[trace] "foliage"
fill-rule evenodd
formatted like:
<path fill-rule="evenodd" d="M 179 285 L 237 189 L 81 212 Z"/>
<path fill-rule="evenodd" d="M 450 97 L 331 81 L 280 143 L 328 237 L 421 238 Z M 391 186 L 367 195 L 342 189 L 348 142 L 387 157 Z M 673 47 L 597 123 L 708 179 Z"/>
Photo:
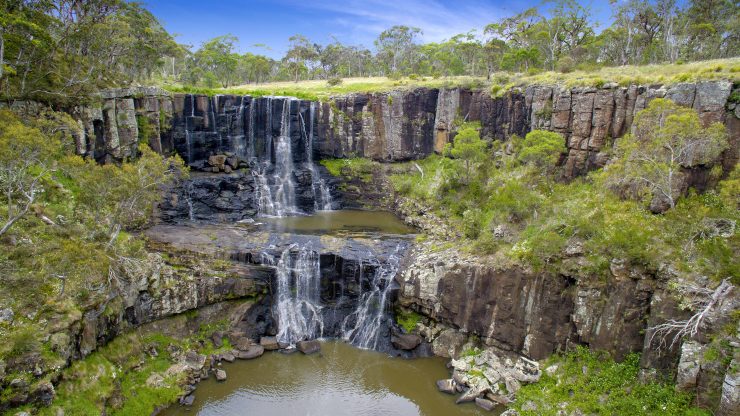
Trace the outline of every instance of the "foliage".
<path fill-rule="evenodd" d="M 544 170 L 548 170 L 554 167 L 560 158 L 561 154 L 566 152 L 565 140 L 560 134 L 542 130 L 534 130 L 527 134 L 521 144 L 521 149 L 518 154 L 518 160 L 524 164 L 530 164 Z"/>
<path fill-rule="evenodd" d="M 622 198 L 607 187 L 609 171 L 599 171 L 567 183 L 559 182 L 553 167 L 564 147 L 564 140 L 555 133 L 533 131 L 527 137 L 504 144 L 494 142 L 491 150 L 466 179 L 464 160 L 435 156 L 416 162 L 424 175 L 412 165 L 391 176 L 391 182 L 397 192 L 442 219 L 462 236 L 460 247 L 479 254 L 486 253 L 507 264 L 516 263 L 539 270 L 609 280 L 611 261 L 624 261 L 628 264 L 654 271 L 669 264 L 686 276 L 705 275 L 717 281 L 738 276 L 736 257 L 740 246 L 737 234 L 721 230 L 722 225 L 740 221 L 737 193 L 738 175 L 736 170 L 719 183 L 717 191 L 708 191 L 701 195 L 691 192 L 685 197 L 675 197 L 675 207 L 661 215 L 654 215 L 639 202 Z M 577 258 L 565 254 L 567 247 L 579 247 Z M 647 120 L 642 113 L 637 119 Z"/>
<path fill-rule="evenodd" d="M 476 164 L 485 158 L 487 145 L 480 137 L 477 127 L 469 123 L 460 127 L 454 139 L 454 143 L 451 147 L 448 143 L 445 149 L 445 153 L 464 162 L 466 175 L 466 181 L 470 181 L 471 170 Z"/>
<path fill-rule="evenodd" d="M 372 180 L 372 176 L 376 169 L 377 162 L 364 158 L 349 158 L 345 159 L 321 159 L 320 164 L 326 168 L 332 176 L 344 176 L 347 180 L 351 180 L 357 178 L 366 183 L 368 183 Z"/>
<path fill-rule="evenodd" d="M 618 187 L 629 187 L 631 192 L 639 196 L 646 195 L 651 199 L 665 201 L 670 208 L 675 207 L 677 199 L 683 191 L 680 186 L 684 168 L 689 168 L 700 165 L 711 165 L 728 145 L 726 129 L 722 123 L 715 123 L 705 129 L 702 126 L 697 113 L 693 110 L 678 105 L 667 99 L 656 99 L 651 101 L 648 107 L 636 116 L 631 133 L 618 141 L 616 149 L 618 162 L 606 169 L 606 177 L 609 183 Z"/>
<path fill-rule="evenodd" d="M 645 415 L 661 414 L 682 415 L 704 415 L 709 413 L 692 407 L 692 398 L 689 394 L 676 392 L 672 385 L 656 382 L 643 383 L 638 380 L 639 364 L 639 354 L 630 354 L 621 362 L 616 362 L 604 353 L 590 351 L 586 348 L 578 346 L 576 350 L 563 355 L 551 357 L 542 367 L 557 366 L 552 375 L 545 372 L 538 383 L 523 386 L 518 392 L 513 406 L 522 416 L 537 415 L 557 415 L 564 411 L 569 413 L 578 412 L 589 414 L 622 414 Z"/>
<path fill-rule="evenodd" d="M 79 5 L 75 2 L 20 1 L 5 2 L 0 14 L 0 88 L 3 98 L 32 98 L 38 100 L 77 104 L 80 99 L 87 97 L 100 88 L 129 84 L 135 81 L 148 79 L 163 65 L 165 56 L 177 56 L 183 52 L 150 12 L 137 3 L 120 0 L 102 0 Z"/>

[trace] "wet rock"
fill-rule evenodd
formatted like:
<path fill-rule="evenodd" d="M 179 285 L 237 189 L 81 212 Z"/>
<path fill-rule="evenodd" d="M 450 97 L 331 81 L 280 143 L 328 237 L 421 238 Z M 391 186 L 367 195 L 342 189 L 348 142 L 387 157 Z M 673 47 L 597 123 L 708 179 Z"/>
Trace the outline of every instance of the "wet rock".
<path fill-rule="evenodd" d="M 224 381 L 227 379 L 227 375 L 224 369 L 217 369 L 215 372 L 215 376 L 217 381 Z"/>
<path fill-rule="evenodd" d="M 192 394 L 188 394 L 190 395 L 184 396 L 185 397 L 181 398 L 180 403 L 181 405 L 189 407 L 193 405 L 195 398 L 196 397 Z"/>
<path fill-rule="evenodd" d="M 436 383 L 437 387 L 440 392 L 442 392 L 450 394 L 454 394 L 456 393 L 455 382 L 453 379 L 444 379 L 442 380 L 438 380 Z"/>
<path fill-rule="evenodd" d="M 500 416 L 517 416 L 519 415 L 517 411 L 514 409 L 508 409 L 502 413 L 501 414 Z"/>
<path fill-rule="evenodd" d="M 489 392 L 490 393 L 486 393 L 486 398 L 491 401 L 502 405 L 506 405 L 512 402 L 511 401 L 507 396 L 506 396 L 493 393 Z"/>
<path fill-rule="evenodd" d="M 320 351 L 321 347 L 319 340 L 310 340 L 308 341 L 299 341 L 296 345 L 298 350 L 305 354 L 310 354 L 315 353 Z"/>
<path fill-rule="evenodd" d="M 491 411 L 495 407 L 495 403 L 489 400 L 481 398 L 476 398 L 475 400 L 475 404 L 479 407 L 487 411 Z"/>
<path fill-rule="evenodd" d="M 247 350 L 240 351 L 236 354 L 236 358 L 243 359 L 253 359 L 261 356 L 264 352 L 264 348 L 260 345 L 253 345 L 246 349 Z"/>
<path fill-rule="evenodd" d="M 235 355 L 231 352 L 225 352 L 220 355 L 220 358 L 224 361 L 229 362 L 233 362 L 235 359 Z"/>
<path fill-rule="evenodd" d="M 456 404 L 476 401 L 474 400 L 479 397 L 484 393 L 484 389 L 481 387 L 475 386 L 477 387 L 472 387 L 466 391 L 464 391 L 462 395 L 456 400 Z"/>
<path fill-rule="evenodd" d="M 264 336 L 260 338 L 260 345 L 265 348 L 264 349 L 269 351 L 272 350 L 276 350 L 280 348 L 280 346 L 278 342 L 276 337 L 268 336 Z"/>
<path fill-rule="evenodd" d="M 394 347 L 401 350 L 412 350 L 416 348 L 421 342 L 421 336 L 414 334 L 394 334 L 391 338 L 391 342 Z"/>

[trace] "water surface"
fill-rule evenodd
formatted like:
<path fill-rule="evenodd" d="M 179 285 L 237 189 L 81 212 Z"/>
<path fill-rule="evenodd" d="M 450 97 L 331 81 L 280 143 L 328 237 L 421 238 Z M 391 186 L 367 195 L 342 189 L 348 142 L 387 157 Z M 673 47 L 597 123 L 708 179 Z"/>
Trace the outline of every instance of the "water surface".
<path fill-rule="evenodd" d="M 271 231 L 277 232 L 305 234 L 335 234 L 343 232 L 375 232 L 391 234 L 409 234 L 415 231 L 392 213 L 384 211 L 338 210 L 332 211 L 318 211 L 312 215 L 280 217 L 267 217 L 255 219 L 262 224 L 262 228 Z"/>
<path fill-rule="evenodd" d="M 259 359 L 223 364 L 228 376 L 227 382 L 219 383 L 212 377 L 197 386 L 194 406 L 189 409 L 175 405 L 163 412 L 163 416 L 238 416 L 249 415 L 272 416 L 334 416 L 355 415 L 414 416 L 495 415 L 499 412 L 485 412 L 470 403 L 455 405 L 455 397 L 438 392 L 435 385 L 436 380 L 450 377 L 445 365 L 446 360 L 437 357 L 408 360 L 390 357 L 385 354 L 356 348 L 339 341 L 322 342 L 322 353 L 307 356 L 300 353 L 286 354 L 269 351 Z"/>

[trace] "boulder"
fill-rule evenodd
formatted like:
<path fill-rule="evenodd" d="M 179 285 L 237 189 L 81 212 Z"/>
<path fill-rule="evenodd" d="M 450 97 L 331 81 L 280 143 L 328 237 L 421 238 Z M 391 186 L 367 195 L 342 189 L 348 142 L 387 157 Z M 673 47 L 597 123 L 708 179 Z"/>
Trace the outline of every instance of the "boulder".
<path fill-rule="evenodd" d="M 310 340 L 308 341 L 301 341 L 296 344 L 298 350 L 305 354 L 310 354 L 315 353 L 320 351 L 321 347 L 320 343 L 316 340 Z"/>
<path fill-rule="evenodd" d="M 220 358 L 224 361 L 229 362 L 233 362 L 235 359 L 235 355 L 231 352 L 225 352 L 220 355 Z"/>
<path fill-rule="evenodd" d="M 190 395 L 184 396 L 185 397 L 181 398 L 180 403 L 181 405 L 189 407 L 193 405 L 195 398 L 193 394 L 188 394 Z"/>
<path fill-rule="evenodd" d="M 220 168 L 218 169 L 223 169 L 227 159 L 225 155 L 213 155 L 208 158 L 208 163 L 210 166 Z"/>
<path fill-rule="evenodd" d="M 391 342 L 394 347 L 401 350 L 412 350 L 421 344 L 421 336 L 414 334 L 399 334 L 391 336 Z"/>
<path fill-rule="evenodd" d="M 226 159 L 226 164 L 230 167 L 234 169 L 238 169 L 239 167 L 240 162 L 238 158 L 235 156 L 231 156 L 227 158 Z"/>
<path fill-rule="evenodd" d="M 275 350 L 280 349 L 280 346 L 276 338 L 276 337 L 267 336 L 263 336 L 260 340 L 260 345 L 266 350 Z"/>
<path fill-rule="evenodd" d="M 483 391 L 477 387 L 473 387 L 463 392 L 463 394 L 456 400 L 456 404 L 458 404 L 475 401 L 476 398 L 480 397 Z"/>
<path fill-rule="evenodd" d="M 489 400 L 481 398 L 476 398 L 475 400 L 475 404 L 479 407 L 487 411 L 491 411 L 495 407 L 495 403 Z"/>
<path fill-rule="evenodd" d="M 233 340 L 232 339 L 232 344 L 237 350 L 241 351 L 245 351 L 249 349 L 250 349 L 250 347 L 254 345 L 252 341 L 248 338 L 244 337 L 240 337 Z"/>
<path fill-rule="evenodd" d="M 251 345 L 247 350 L 237 352 L 236 358 L 243 359 L 253 359 L 261 356 L 264 352 L 264 348 L 260 345 Z"/>
<path fill-rule="evenodd" d="M 215 372 L 215 376 L 217 381 L 224 381 L 227 379 L 227 375 L 224 369 L 217 369 Z"/>
<path fill-rule="evenodd" d="M 456 392 L 455 383 L 453 379 L 441 379 L 443 380 L 438 380 L 436 383 L 437 387 L 440 392 L 451 394 L 455 394 Z"/>

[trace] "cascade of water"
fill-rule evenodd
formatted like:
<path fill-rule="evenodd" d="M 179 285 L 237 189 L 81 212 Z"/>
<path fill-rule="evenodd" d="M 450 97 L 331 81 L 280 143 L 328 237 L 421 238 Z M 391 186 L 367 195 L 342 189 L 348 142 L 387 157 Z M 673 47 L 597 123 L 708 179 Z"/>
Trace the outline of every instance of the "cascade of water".
<path fill-rule="evenodd" d="M 299 115 L 303 131 L 303 135 L 306 139 L 307 164 L 311 174 L 312 184 L 312 188 L 314 199 L 314 210 L 332 210 L 332 200 L 328 185 L 320 175 L 313 161 L 313 148 L 315 103 L 311 101 L 309 109 L 309 128 L 307 134 L 304 117 L 300 111 Z"/>
<path fill-rule="evenodd" d="M 376 349 L 381 329 L 386 318 L 386 307 L 393 281 L 399 267 L 401 246 L 399 245 L 389 257 L 387 262 L 377 265 L 369 290 L 361 293 L 357 308 L 349 315 L 345 319 L 342 326 L 343 330 L 342 335 L 344 339 L 361 348 Z M 362 286 L 362 271 L 360 275 L 360 286 Z M 362 263 L 359 264 L 362 270 Z"/>
<path fill-rule="evenodd" d="M 291 135 L 290 110 L 291 100 L 286 98 L 283 102 L 283 106 L 281 114 L 280 134 L 278 136 L 275 148 L 275 193 L 274 191 L 276 210 L 276 215 L 280 216 L 290 213 L 298 212 L 295 203 L 295 192 L 293 180 L 294 168 L 290 133 Z"/>
<path fill-rule="evenodd" d="M 192 197 L 193 191 L 193 186 L 192 182 L 189 182 L 187 188 L 187 200 L 186 200 L 188 208 L 188 216 L 190 221 L 194 221 L 195 219 L 194 209 Z"/>
<path fill-rule="evenodd" d="M 292 344 L 302 340 L 319 338 L 323 336 L 324 327 L 320 302 L 320 279 L 319 256 L 315 251 L 293 244 L 284 251 L 276 265 L 277 273 L 277 289 L 275 307 L 278 320 L 278 331 L 277 338 L 280 342 Z M 273 258 L 271 264 L 275 263 Z"/>
<path fill-rule="evenodd" d="M 236 124 L 238 134 L 230 138 L 234 141 L 234 149 L 237 156 L 243 159 L 247 157 L 246 152 L 247 145 L 245 142 L 246 134 L 245 136 L 244 122 L 244 118 L 245 96 L 242 96 L 240 102 L 239 108 L 238 108 Z M 231 136 L 231 123 L 226 123 L 229 128 L 229 133 Z"/>
<path fill-rule="evenodd" d="M 252 99 L 249 106 L 248 134 L 247 139 L 247 152 L 246 156 L 248 160 L 250 160 L 255 157 L 255 145 L 254 143 L 255 139 L 254 134 L 255 114 L 256 100 Z"/>

